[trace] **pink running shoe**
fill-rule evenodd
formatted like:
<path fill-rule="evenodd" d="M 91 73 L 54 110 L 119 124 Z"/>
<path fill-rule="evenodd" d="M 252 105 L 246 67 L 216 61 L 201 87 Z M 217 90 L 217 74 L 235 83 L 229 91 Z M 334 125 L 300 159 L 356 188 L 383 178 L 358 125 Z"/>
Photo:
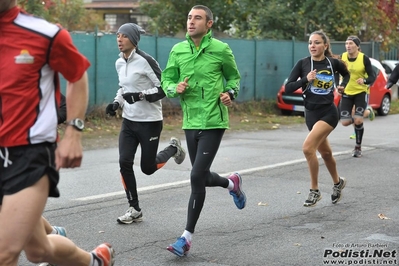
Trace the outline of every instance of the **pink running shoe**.
<path fill-rule="evenodd" d="M 237 173 L 234 173 L 228 177 L 234 184 L 234 188 L 229 193 L 233 196 L 234 202 L 237 208 L 239 209 L 243 209 L 246 205 L 246 196 L 243 190 L 242 189 L 242 180 L 241 176 Z"/>

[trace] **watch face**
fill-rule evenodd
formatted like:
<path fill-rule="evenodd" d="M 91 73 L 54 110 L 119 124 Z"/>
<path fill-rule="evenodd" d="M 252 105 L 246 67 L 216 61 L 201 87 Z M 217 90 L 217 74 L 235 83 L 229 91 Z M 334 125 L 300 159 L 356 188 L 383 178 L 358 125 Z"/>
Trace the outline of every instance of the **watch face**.
<path fill-rule="evenodd" d="M 81 131 L 84 129 L 84 121 L 78 118 L 72 120 L 68 123 L 73 126 L 77 129 Z"/>
<path fill-rule="evenodd" d="M 81 129 L 85 128 L 84 127 L 84 122 L 80 119 L 76 119 L 75 122 L 76 126 Z"/>

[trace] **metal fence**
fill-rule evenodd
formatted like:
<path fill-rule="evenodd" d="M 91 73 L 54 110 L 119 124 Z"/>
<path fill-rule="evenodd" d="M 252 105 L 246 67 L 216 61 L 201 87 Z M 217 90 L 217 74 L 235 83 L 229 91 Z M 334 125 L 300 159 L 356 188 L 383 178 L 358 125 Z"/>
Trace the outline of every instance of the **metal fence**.
<path fill-rule="evenodd" d="M 234 39 L 220 39 L 229 44 L 235 56 L 238 67 L 241 74 L 240 93 L 236 101 L 262 100 L 275 99 L 278 90 L 296 62 L 300 59 L 309 55 L 307 42 L 299 42 L 294 40 L 256 40 Z M 89 77 L 90 94 L 89 105 L 100 105 L 112 101 L 118 88 L 118 79 L 115 68 L 115 62 L 119 54 L 115 34 L 93 34 L 71 33 L 74 42 L 77 47 L 91 62 L 91 66 L 88 71 Z M 169 37 L 163 37 L 143 35 L 138 46 L 157 60 L 163 69 L 166 65 L 170 50 L 175 43 L 182 41 L 182 39 Z M 379 48 L 379 43 L 361 43 L 362 51 L 369 56 L 378 59 L 383 59 L 382 56 L 391 56 L 397 58 L 397 54 L 381 54 Z M 331 42 L 333 53 L 339 54 L 345 51 L 345 42 Z M 63 88 L 65 88 L 65 82 L 63 79 Z"/>

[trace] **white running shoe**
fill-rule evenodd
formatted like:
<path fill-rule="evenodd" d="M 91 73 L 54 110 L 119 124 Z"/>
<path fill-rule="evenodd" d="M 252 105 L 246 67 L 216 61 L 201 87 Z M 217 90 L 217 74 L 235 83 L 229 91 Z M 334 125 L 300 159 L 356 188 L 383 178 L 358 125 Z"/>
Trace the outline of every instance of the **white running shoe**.
<path fill-rule="evenodd" d="M 130 224 L 134 222 L 141 222 L 142 220 L 142 211 L 138 211 L 133 208 L 135 207 L 129 207 L 125 214 L 119 217 L 118 216 L 117 222 L 121 224 Z"/>

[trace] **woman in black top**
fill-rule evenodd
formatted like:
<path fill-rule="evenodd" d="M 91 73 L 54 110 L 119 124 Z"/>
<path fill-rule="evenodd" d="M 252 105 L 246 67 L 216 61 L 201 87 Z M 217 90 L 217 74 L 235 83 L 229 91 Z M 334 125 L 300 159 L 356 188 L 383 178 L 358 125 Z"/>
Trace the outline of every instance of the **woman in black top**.
<path fill-rule="evenodd" d="M 303 152 L 307 160 L 311 179 L 310 192 L 308 198 L 304 204 L 305 207 L 314 206 L 321 198 L 321 194 L 318 188 L 318 182 L 319 164 L 316 151 L 319 152 L 332 178 L 334 184 L 331 198 L 333 204 L 337 203 L 341 197 L 341 191 L 345 186 L 346 182 L 345 178 L 339 176 L 336 167 L 336 163 L 329 143 L 327 137 L 337 125 L 339 121 L 339 117 L 337 108 L 334 103 L 334 89 L 342 91 L 348 82 L 350 75 L 345 64 L 341 60 L 334 58 L 330 48 L 329 40 L 325 33 L 321 31 L 315 31 L 310 35 L 308 48 L 311 55 L 298 61 L 290 73 L 285 89 L 288 93 L 293 92 L 299 88 L 302 88 L 305 110 L 305 119 L 309 132 L 303 144 Z M 342 81 L 340 85 L 336 84 L 338 74 L 343 77 Z"/>

